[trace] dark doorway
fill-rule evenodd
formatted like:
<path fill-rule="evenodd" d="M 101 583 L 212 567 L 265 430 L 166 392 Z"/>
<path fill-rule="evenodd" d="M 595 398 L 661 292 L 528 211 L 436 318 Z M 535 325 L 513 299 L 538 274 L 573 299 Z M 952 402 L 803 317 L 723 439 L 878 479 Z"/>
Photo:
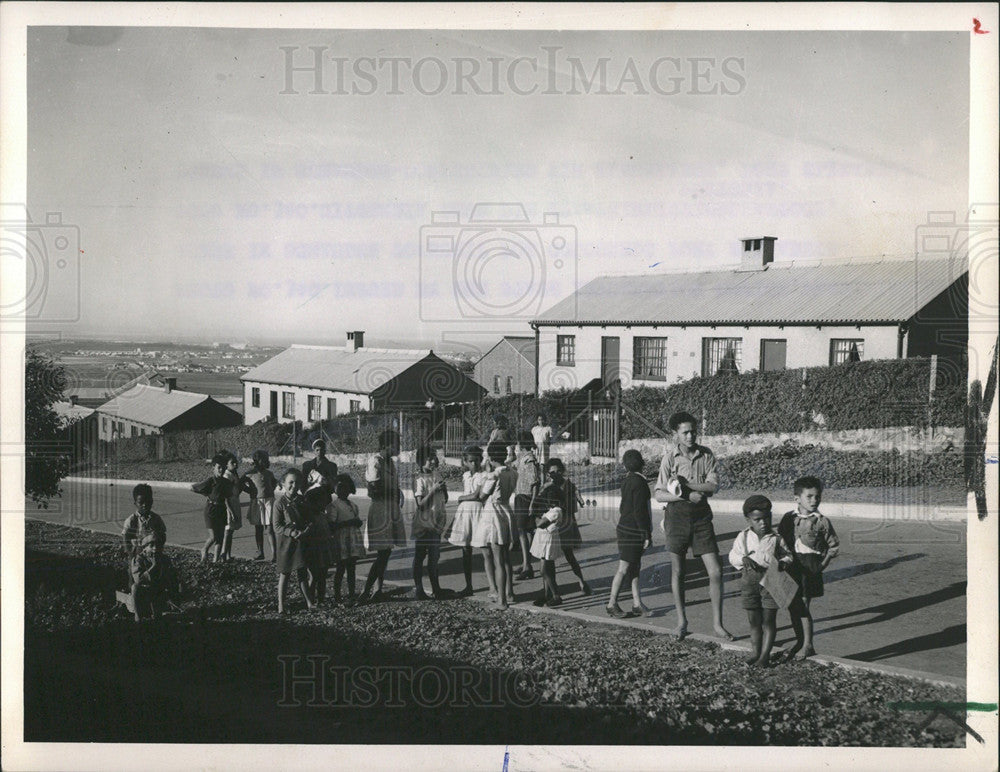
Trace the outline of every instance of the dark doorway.
<path fill-rule="evenodd" d="M 783 339 L 763 339 L 761 344 L 760 371 L 784 370 L 786 366 L 786 361 L 787 341 Z"/>
<path fill-rule="evenodd" d="M 278 393 L 272 390 L 270 393 L 270 409 L 269 414 L 271 418 L 276 420 L 278 415 Z"/>
<path fill-rule="evenodd" d="M 606 386 L 620 378 L 620 338 L 603 336 L 601 346 L 601 378 L 602 386 Z"/>

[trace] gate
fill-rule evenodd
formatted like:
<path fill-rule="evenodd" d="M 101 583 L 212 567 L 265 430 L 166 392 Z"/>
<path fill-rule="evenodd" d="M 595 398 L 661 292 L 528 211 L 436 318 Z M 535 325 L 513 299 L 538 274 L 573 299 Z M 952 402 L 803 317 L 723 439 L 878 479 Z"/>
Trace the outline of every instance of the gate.
<path fill-rule="evenodd" d="M 591 456 L 617 457 L 618 431 L 617 411 L 613 408 L 600 407 L 592 410 L 591 420 L 589 427 L 589 452 Z"/>

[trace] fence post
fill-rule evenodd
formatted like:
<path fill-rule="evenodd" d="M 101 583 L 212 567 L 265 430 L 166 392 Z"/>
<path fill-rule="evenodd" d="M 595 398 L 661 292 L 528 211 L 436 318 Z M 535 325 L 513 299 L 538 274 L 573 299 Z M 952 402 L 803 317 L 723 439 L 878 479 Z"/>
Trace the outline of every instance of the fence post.
<path fill-rule="evenodd" d="M 701 409 L 700 433 L 706 436 L 708 432 L 707 421 L 707 410 L 703 405 Z"/>
<path fill-rule="evenodd" d="M 801 367 L 801 388 L 803 395 L 802 405 L 803 409 L 800 415 L 800 431 L 805 431 L 809 428 L 807 416 L 809 415 L 810 409 L 809 409 L 806 401 L 807 383 L 807 371 L 805 367 Z"/>
<path fill-rule="evenodd" d="M 930 370 L 929 381 L 927 414 L 930 437 L 933 440 L 935 432 L 934 430 L 933 407 L 934 396 L 936 384 L 937 362 L 938 354 L 932 354 L 930 361 Z"/>
<path fill-rule="evenodd" d="M 297 425 L 293 420 L 293 465 L 297 466 L 298 445 L 297 432 Z"/>

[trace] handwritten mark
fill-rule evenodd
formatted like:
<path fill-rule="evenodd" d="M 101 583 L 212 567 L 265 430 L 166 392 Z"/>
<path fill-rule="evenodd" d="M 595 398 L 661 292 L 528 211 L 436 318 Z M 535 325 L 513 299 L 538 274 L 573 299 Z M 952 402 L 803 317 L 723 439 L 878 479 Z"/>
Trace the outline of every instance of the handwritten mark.
<path fill-rule="evenodd" d="M 929 701 L 930 702 L 892 702 L 887 705 L 892 709 L 903 711 L 930 711 L 930 716 L 920 727 L 920 731 L 924 731 L 938 716 L 945 717 L 964 730 L 981 744 L 985 744 L 984 739 L 954 712 L 959 711 L 963 713 L 972 712 L 996 712 L 998 708 L 997 703 L 987 703 L 969 702 L 965 703 Z"/>
<path fill-rule="evenodd" d="M 509 760 L 509 746 L 505 746 L 505 751 L 502 772 L 508 772 Z"/>
<path fill-rule="evenodd" d="M 657 266 L 661 264 L 662 261 L 657 261 L 657 262 L 650 265 L 649 267 L 652 268 Z"/>
<path fill-rule="evenodd" d="M 981 28 L 981 22 L 977 18 L 973 18 L 973 30 L 974 34 L 988 34 L 988 31 Z"/>

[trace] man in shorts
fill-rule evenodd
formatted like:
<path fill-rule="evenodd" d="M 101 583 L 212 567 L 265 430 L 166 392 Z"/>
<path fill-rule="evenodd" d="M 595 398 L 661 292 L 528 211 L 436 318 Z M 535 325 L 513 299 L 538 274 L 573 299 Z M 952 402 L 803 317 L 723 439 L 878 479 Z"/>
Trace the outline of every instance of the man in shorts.
<path fill-rule="evenodd" d="M 663 457 L 654 493 L 657 501 L 666 504 L 664 524 L 666 547 L 671 559 L 671 582 L 678 618 L 675 634 L 681 638 L 688 634 L 684 590 L 686 553 L 690 548 L 696 557 L 701 557 L 708 575 L 715 634 L 729 642 L 735 638 L 724 628 L 722 619 L 723 583 L 722 570 L 712 520 L 713 514 L 707 499 L 719 489 L 715 457 L 711 450 L 697 443 L 697 421 L 689 412 L 679 412 L 670 416 L 668 423 L 678 442 L 668 447 Z"/>

